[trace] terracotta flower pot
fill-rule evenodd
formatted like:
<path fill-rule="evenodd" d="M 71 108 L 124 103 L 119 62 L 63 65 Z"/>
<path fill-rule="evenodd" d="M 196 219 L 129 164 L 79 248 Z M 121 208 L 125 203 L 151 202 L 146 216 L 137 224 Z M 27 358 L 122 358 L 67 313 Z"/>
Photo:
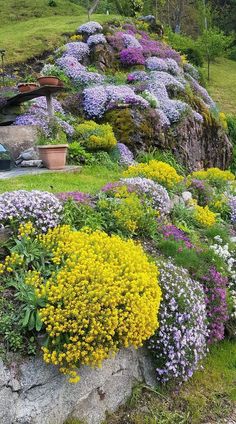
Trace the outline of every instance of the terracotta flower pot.
<path fill-rule="evenodd" d="M 43 77 L 38 77 L 37 79 L 40 85 L 41 86 L 48 85 L 52 86 L 56 86 L 60 85 L 60 79 L 56 77 L 52 76 L 41 76 Z"/>
<path fill-rule="evenodd" d="M 67 144 L 60 144 L 56 145 L 46 145 L 38 146 L 39 154 L 40 158 L 43 162 L 44 166 L 51 170 L 57 170 L 64 169 L 66 162 L 66 158 L 68 146 Z"/>
<path fill-rule="evenodd" d="M 21 93 L 30 92 L 38 88 L 39 86 L 39 84 L 37 83 L 21 83 L 19 84 L 18 85 L 18 91 Z"/>

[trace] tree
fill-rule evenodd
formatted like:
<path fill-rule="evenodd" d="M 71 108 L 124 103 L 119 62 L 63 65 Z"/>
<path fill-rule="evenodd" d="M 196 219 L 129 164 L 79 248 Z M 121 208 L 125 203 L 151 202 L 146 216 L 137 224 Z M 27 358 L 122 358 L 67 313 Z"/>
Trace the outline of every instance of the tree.
<path fill-rule="evenodd" d="M 225 51 L 229 46 L 232 42 L 232 37 L 224 35 L 224 33 L 218 29 L 213 27 L 209 29 L 205 28 L 202 34 L 198 40 L 199 45 L 203 53 L 204 57 L 207 62 L 208 74 L 208 81 L 210 78 L 210 64 L 218 57 L 222 56 Z"/>

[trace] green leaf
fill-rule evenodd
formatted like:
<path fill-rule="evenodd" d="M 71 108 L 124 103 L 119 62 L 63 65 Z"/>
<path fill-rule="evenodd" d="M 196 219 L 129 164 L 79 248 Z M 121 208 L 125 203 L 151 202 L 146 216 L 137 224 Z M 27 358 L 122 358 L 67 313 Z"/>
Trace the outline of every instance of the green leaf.
<path fill-rule="evenodd" d="M 33 330 L 35 327 L 35 312 L 31 312 L 30 319 L 29 318 L 28 328 L 29 330 Z"/>
<path fill-rule="evenodd" d="M 35 328 L 36 326 L 36 331 L 40 331 L 42 328 L 43 323 L 42 322 L 38 312 L 37 310 L 36 315 L 36 324 Z"/>
<path fill-rule="evenodd" d="M 28 325 L 29 321 L 29 319 L 31 311 L 29 308 L 27 308 L 24 316 L 22 324 L 24 328 L 25 327 Z"/>

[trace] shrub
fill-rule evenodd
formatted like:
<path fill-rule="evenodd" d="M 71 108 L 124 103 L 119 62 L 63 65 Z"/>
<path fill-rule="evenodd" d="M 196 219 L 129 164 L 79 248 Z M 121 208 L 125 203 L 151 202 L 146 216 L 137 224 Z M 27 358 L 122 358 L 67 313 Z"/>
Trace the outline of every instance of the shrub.
<path fill-rule="evenodd" d="M 156 266 L 149 262 L 141 247 L 130 240 L 125 242 L 118 236 L 110 237 L 103 232 L 76 232 L 65 226 L 50 230 L 47 234 L 40 237 L 40 242 L 50 257 L 50 264 L 45 280 L 39 270 L 29 270 L 25 276 L 25 281 L 35 288 L 36 295 L 40 299 L 45 298 L 46 306 L 40 309 L 39 314 L 48 334 L 49 340 L 48 345 L 43 348 L 45 361 L 59 366 L 61 372 L 70 375 L 70 381 L 75 382 L 79 380 L 75 368 L 79 365 L 97 366 L 112 353 L 116 352 L 122 347 L 141 346 L 146 339 L 150 337 L 158 326 L 157 314 L 161 297 L 161 293 L 157 280 L 158 274 Z"/>
<path fill-rule="evenodd" d="M 98 124 L 93 121 L 85 121 L 85 122 L 76 126 L 76 133 L 79 138 L 80 136 L 80 142 L 87 148 L 91 150 L 96 150 L 101 149 L 108 150 L 114 147 L 118 143 L 113 132 L 112 127 L 108 124 Z"/>
<path fill-rule="evenodd" d="M 169 31 L 168 36 L 168 40 L 173 48 L 185 55 L 186 55 L 188 60 L 196 66 L 199 67 L 203 66 L 204 61 L 203 58 L 203 53 L 201 50 L 200 46 L 196 44 L 196 42 L 192 39 L 191 38 L 184 35 L 175 33 L 171 31 Z"/>
<path fill-rule="evenodd" d="M 191 174 L 190 178 L 201 180 L 205 180 L 209 182 L 212 185 L 220 189 L 224 189 L 226 185 L 230 182 L 235 180 L 235 176 L 229 171 L 224 171 L 218 168 L 209 168 L 206 170 L 196 171 Z"/>
<path fill-rule="evenodd" d="M 156 228 L 157 224 L 156 219 L 158 214 L 144 199 L 140 199 L 136 193 L 129 193 L 126 187 L 122 186 L 115 192 L 115 197 L 102 197 L 97 204 L 98 210 L 102 215 L 104 220 L 104 229 L 110 233 L 116 233 L 125 236 L 131 237 L 135 235 L 148 236 L 153 236 L 156 232 Z"/>
<path fill-rule="evenodd" d="M 92 155 L 83 148 L 80 143 L 75 141 L 75 142 L 70 143 L 68 149 L 68 158 L 67 156 L 68 163 L 73 164 L 83 163 L 88 164 L 90 163 L 92 159 Z"/>
<path fill-rule="evenodd" d="M 121 179 L 121 184 L 125 184 L 129 190 L 134 191 L 142 198 L 146 198 L 150 203 L 151 206 L 156 210 L 160 212 L 160 214 L 169 214 L 171 207 L 170 199 L 167 190 L 162 186 L 149 179 L 141 177 L 134 177 L 132 178 L 125 178 Z"/>
<path fill-rule="evenodd" d="M 172 189 L 179 183 L 183 180 L 183 177 L 177 174 L 176 170 L 171 166 L 166 163 L 160 161 L 152 160 L 148 163 L 142 163 L 129 167 L 127 171 L 125 171 L 123 175 L 126 177 L 139 177 L 137 176 L 149 178 L 163 185 L 167 188 Z"/>
<path fill-rule="evenodd" d="M 52 193 L 38 191 L 36 190 L 32 191 L 18 190 L 20 191 L 7 192 L 0 195 L 0 225 L 6 226 L 17 227 L 22 223 L 29 221 L 33 222 L 37 230 L 45 232 L 49 228 L 55 227 L 59 224 L 62 207 L 58 199 Z"/>
<path fill-rule="evenodd" d="M 207 330 L 206 321 L 206 308 L 204 300 L 204 291 L 199 283 L 191 279 L 187 271 L 181 268 L 178 268 L 170 262 L 167 263 L 161 262 L 159 266 L 160 272 L 160 284 L 162 289 L 163 297 L 159 314 L 160 328 L 148 342 L 148 346 L 152 353 L 156 361 L 157 366 L 156 370 L 158 380 L 165 382 L 174 379 L 180 382 L 185 381 L 192 376 L 194 371 L 199 367 L 199 363 L 205 355 L 207 350 L 206 345 Z"/>

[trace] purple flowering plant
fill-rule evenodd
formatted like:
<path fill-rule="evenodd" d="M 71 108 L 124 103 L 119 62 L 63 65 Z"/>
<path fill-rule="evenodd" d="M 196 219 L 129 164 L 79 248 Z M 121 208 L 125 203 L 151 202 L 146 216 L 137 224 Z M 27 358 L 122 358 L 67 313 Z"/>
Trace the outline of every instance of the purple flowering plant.
<path fill-rule="evenodd" d="M 4 227 L 8 226 L 12 227 L 16 226 L 17 227 L 21 224 L 29 221 L 33 222 L 35 228 L 42 232 L 46 232 L 50 228 L 56 227 L 60 222 L 60 218 L 62 210 L 62 206 L 57 197 L 50 193 L 35 190 L 31 191 L 21 190 L 16 191 L 7 192 L 0 195 L 0 226 Z"/>
<path fill-rule="evenodd" d="M 159 313 L 159 318 L 160 326 L 155 334 L 148 342 L 148 346 L 155 360 L 156 364 L 157 379 L 164 383 L 175 380 L 180 383 L 189 379 L 198 368 L 207 351 L 207 336 L 208 338 L 206 307 L 204 299 L 205 297 L 203 289 L 200 283 L 191 279 L 187 271 L 182 268 L 178 268 L 170 262 L 161 262 L 159 265 L 160 274 L 159 281 L 162 291 L 163 298 Z"/>

